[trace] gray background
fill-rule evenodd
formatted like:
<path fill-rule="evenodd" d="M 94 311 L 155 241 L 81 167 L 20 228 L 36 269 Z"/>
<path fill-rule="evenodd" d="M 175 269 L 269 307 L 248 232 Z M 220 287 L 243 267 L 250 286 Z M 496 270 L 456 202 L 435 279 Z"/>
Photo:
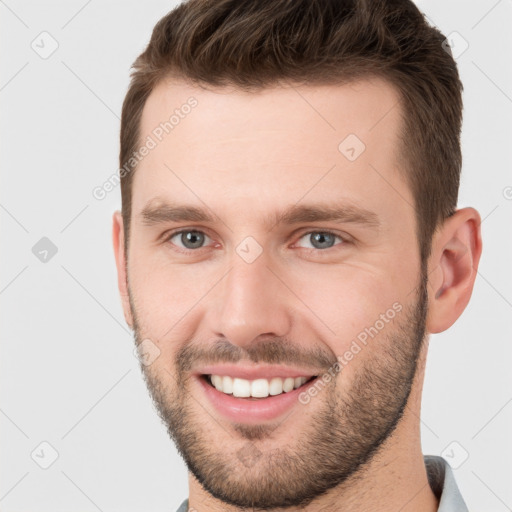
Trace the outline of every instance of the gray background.
<path fill-rule="evenodd" d="M 0 509 L 5 512 L 112 511 L 173 511 L 187 494 L 186 470 L 151 405 L 133 353 L 133 340 L 121 313 L 111 241 L 111 215 L 121 205 L 118 187 L 100 202 L 91 193 L 117 170 L 120 107 L 128 84 L 129 66 L 148 41 L 154 23 L 177 3 L 160 1 L 134 2 L 83 0 L 45 2 L 0 0 L 2 61 L 0 78 L 2 181 L 0 191 L 0 215 L 2 234 L 0 294 L 2 320 L 0 426 L 1 430 Z M 465 90 L 463 141 L 464 163 L 460 206 L 475 206 L 483 217 L 484 252 L 471 303 L 458 322 L 448 332 L 432 337 L 424 392 L 422 431 L 424 452 L 451 457 L 459 487 L 471 511 L 502 512 L 512 508 L 512 387 L 510 383 L 512 283 L 512 248 L 510 226 L 512 210 L 511 142 L 512 82 L 510 25 L 512 9 L 511 0 L 468 2 L 420 1 L 419 6 L 445 35 L 452 34 L 456 54 L 469 46 L 457 59 Z M 59 455 L 47 470 L 40 467 L 52 463 L 52 448 L 40 443 L 48 442 Z M 46 236 L 58 251 L 50 251 Z"/>

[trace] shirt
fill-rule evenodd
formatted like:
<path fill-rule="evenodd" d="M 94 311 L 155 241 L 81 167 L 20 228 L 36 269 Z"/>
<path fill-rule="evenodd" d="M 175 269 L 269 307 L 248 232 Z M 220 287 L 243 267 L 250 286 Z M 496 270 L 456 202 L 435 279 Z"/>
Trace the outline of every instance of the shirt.
<path fill-rule="evenodd" d="M 426 455 L 424 458 L 428 479 L 433 492 L 439 500 L 438 512 L 469 512 L 465 504 L 457 486 L 451 467 L 443 458 L 438 456 Z M 188 500 L 185 500 L 176 512 L 188 512 Z"/>

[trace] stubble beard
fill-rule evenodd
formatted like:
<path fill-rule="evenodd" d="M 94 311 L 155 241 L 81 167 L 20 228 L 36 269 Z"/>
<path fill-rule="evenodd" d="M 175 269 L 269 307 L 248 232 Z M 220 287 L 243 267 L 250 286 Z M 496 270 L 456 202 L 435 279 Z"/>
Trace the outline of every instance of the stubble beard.
<path fill-rule="evenodd" d="M 283 439 L 290 439 L 285 433 L 290 424 L 257 425 L 237 424 L 224 427 L 207 413 L 190 394 L 188 368 L 193 361 L 187 360 L 187 346 L 176 355 L 175 371 L 156 372 L 141 364 L 143 376 L 158 413 L 189 470 L 207 492 L 224 503 L 238 507 L 266 510 L 307 505 L 328 491 L 361 475 L 395 429 L 403 415 L 410 393 L 424 339 L 427 308 L 427 283 L 423 273 L 415 302 L 364 347 L 366 364 L 354 373 L 354 378 L 347 389 L 339 389 L 336 378 L 318 394 L 307 407 L 315 407 L 314 417 L 307 421 L 293 444 L 282 443 L 276 448 L 269 449 L 269 440 L 279 435 Z M 271 341 L 260 345 L 247 355 L 253 360 L 272 362 L 281 349 Z M 143 340 L 130 294 L 136 343 Z M 381 345 L 373 357 L 367 357 L 372 343 Z M 232 350 L 239 354 L 241 349 L 235 346 Z M 295 417 L 304 418 L 304 414 Z"/>

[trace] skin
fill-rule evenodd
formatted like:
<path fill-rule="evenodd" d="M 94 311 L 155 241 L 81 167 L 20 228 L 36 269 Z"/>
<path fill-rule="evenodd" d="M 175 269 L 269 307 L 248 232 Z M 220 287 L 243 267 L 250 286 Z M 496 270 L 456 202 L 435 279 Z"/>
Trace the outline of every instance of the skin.
<path fill-rule="evenodd" d="M 204 90 L 177 80 L 159 83 L 144 107 L 141 128 L 142 140 L 192 95 L 199 103 L 138 165 L 134 178 L 128 261 L 124 249 L 123 221 L 119 211 L 113 215 L 113 242 L 125 320 L 135 331 L 137 340 L 149 339 L 160 349 L 160 356 L 144 371 L 150 390 L 160 386 L 161 399 L 170 406 L 182 398 L 189 414 L 190 428 L 208 441 L 209 456 L 222 456 L 241 478 L 258 481 L 267 455 L 286 449 L 299 454 L 301 435 L 314 433 L 330 399 L 337 403 L 350 394 L 359 375 L 382 358 L 404 325 L 405 313 L 417 306 L 421 267 L 415 230 L 414 199 L 396 163 L 401 112 L 395 88 L 380 79 L 367 79 L 353 84 L 270 88 L 254 94 L 230 88 Z M 407 404 L 398 425 L 356 475 L 303 506 L 300 510 L 367 510 L 436 511 L 438 504 L 427 483 L 421 448 L 419 423 L 421 395 L 429 333 L 443 332 L 462 314 L 470 298 L 481 252 L 480 215 L 472 208 L 462 208 L 442 224 L 435 233 L 427 270 L 428 311 L 424 320 L 426 332 Z M 331 388 L 318 394 L 307 406 L 296 406 L 288 417 L 254 440 L 212 408 L 196 382 L 184 375 L 185 388 L 177 388 L 176 359 L 188 345 L 204 351 L 220 338 L 249 354 L 264 349 L 263 339 L 279 337 L 290 341 L 300 353 L 315 349 L 332 356 L 343 355 L 359 333 L 376 322 L 396 302 L 403 306 L 404 315 L 386 324 L 379 343 L 369 344 L 344 367 Z M 293 205 L 348 204 L 374 212 L 380 227 L 337 221 L 302 222 L 294 225 L 267 223 L 275 213 Z M 169 222 L 147 226 L 141 217 L 141 212 L 154 198 L 207 209 L 217 219 L 213 222 Z M 197 511 L 240 510 L 212 496 L 191 472 L 189 476 L 189 505 Z M 204 248 L 183 252 L 179 236 L 167 238 L 181 227 L 207 233 Z M 337 147 L 348 134 L 356 134 L 367 147 L 355 161 L 349 162 Z M 248 264 L 235 250 L 246 237 L 253 237 L 262 249 L 260 257 Z M 328 249 L 313 248 L 308 232 L 334 231 L 341 237 Z M 235 456 L 237 450 L 254 446 L 262 455 L 261 462 L 247 469 Z"/>

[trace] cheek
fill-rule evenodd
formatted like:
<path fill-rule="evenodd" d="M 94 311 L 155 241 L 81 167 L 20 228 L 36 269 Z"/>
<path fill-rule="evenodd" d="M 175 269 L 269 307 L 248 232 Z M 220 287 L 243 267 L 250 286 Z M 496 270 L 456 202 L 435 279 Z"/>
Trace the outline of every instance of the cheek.
<path fill-rule="evenodd" d="M 197 265 L 176 264 L 172 265 L 163 258 L 150 254 L 145 254 L 141 251 L 134 251 L 129 271 L 130 288 L 135 304 L 136 314 L 143 334 L 147 337 L 157 339 L 184 339 L 189 335 L 190 323 L 199 320 L 194 316 L 200 309 L 199 305 L 201 298 L 205 297 L 222 275 L 215 271 L 212 267 Z"/>
<path fill-rule="evenodd" d="M 342 390 L 351 386 L 363 368 L 387 359 L 390 346 L 401 331 L 399 325 L 403 321 L 406 309 L 406 298 L 409 302 L 412 297 L 407 298 L 405 294 L 399 290 L 400 282 L 396 286 L 387 276 L 380 274 L 360 273 L 356 275 L 334 275 L 329 279 L 315 281 L 315 285 L 304 288 L 304 295 L 308 300 L 307 304 L 335 334 L 327 333 L 321 340 L 337 357 L 339 366 L 333 370 L 340 374 L 338 382 Z"/>
<path fill-rule="evenodd" d="M 341 267 L 337 268 L 320 267 L 307 273 L 307 278 L 301 277 L 294 288 L 301 290 L 300 296 L 313 313 L 317 315 L 334 333 L 329 335 L 331 347 L 337 355 L 343 353 L 358 336 L 377 322 L 377 328 L 382 326 L 381 314 L 388 320 L 393 320 L 406 304 L 412 300 L 412 295 L 407 296 L 411 289 L 407 276 L 395 277 L 387 271 L 379 269 Z M 393 325 L 394 321 L 385 322 L 384 332 Z"/>

